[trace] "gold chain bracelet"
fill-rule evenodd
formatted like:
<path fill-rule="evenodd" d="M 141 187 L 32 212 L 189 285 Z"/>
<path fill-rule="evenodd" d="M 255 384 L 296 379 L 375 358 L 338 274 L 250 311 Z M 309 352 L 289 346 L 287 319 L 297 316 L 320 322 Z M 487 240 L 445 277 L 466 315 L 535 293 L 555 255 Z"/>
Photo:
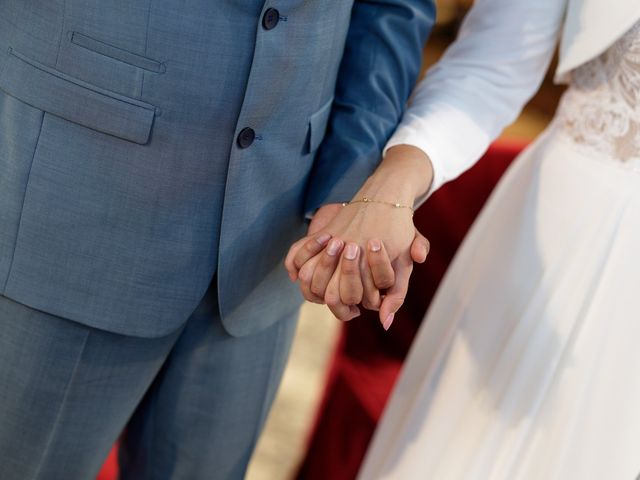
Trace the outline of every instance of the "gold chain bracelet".
<path fill-rule="evenodd" d="M 413 214 L 415 209 L 411 206 L 398 203 L 384 201 L 372 199 L 366 196 L 363 196 L 362 199 L 349 201 L 350 202 L 343 202 L 342 205 L 345 206 L 352 204 L 359 203 L 375 203 L 387 205 L 391 206 L 395 208 L 402 208 L 409 209 Z"/>

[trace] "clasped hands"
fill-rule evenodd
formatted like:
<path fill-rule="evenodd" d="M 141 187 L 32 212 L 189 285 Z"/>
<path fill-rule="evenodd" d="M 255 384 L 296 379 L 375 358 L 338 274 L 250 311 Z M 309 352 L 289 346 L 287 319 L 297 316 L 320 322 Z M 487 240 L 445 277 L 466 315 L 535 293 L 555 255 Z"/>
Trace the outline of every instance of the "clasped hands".
<path fill-rule="evenodd" d="M 431 181 L 431 166 L 425 154 L 412 147 L 399 146 L 389 150 L 387 157 L 358 193 L 355 198 L 366 196 L 380 200 L 380 202 L 361 202 L 346 204 L 330 204 L 320 208 L 314 216 L 307 235 L 292 245 L 285 260 L 285 266 L 292 281 L 299 281 L 299 287 L 305 299 L 314 303 L 326 304 L 338 319 L 347 321 L 361 315 L 360 307 L 379 312 L 380 321 L 386 330 L 390 327 L 406 296 L 414 262 L 425 262 L 429 249 L 429 241 L 414 227 L 412 211 L 407 208 L 394 208 L 394 204 L 412 205 L 415 198 L 426 191 Z"/>

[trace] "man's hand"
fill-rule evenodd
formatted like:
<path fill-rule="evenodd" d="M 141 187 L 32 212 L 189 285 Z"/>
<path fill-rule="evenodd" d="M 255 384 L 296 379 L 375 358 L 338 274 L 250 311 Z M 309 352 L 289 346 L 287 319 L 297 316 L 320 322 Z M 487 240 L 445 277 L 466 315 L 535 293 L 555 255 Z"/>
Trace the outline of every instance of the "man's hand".
<path fill-rule="evenodd" d="M 425 261 L 428 253 L 429 243 L 414 227 L 407 212 L 396 210 L 384 205 L 354 205 L 346 207 L 337 206 L 340 211 L 336 214 L 336 207 L 332 208 L 333 219 L 326 223 L 326 218 L 320 219 L 323 227 L 294 244 L 290 250 L 285 263 L 292 280 L 300 279 L 300 288 L 305 298 L 313 303 L 326 303 L 337 318 L 347 321 L 360 315 L 359 304 L 370 310 L 379 310 L 380 321 L 386 329 L 391 325 L 395 314 L 404 302 L 414 261 L 421 263 Z M 371 237 L 382 228 L 385 233 L 383 240 Z"/>
<path fill-rule="evenodd" d="M 347 205 L 333 204 L 319 209 L 310 227 L 308 236 L 294 243 L 284 263 L 293 282 L 299 279 L 301 292 L 307 300 L 317 303 L 326 303 L 337 318 L 346 321 L 360 315 L 359 304 L 368 309 L 379 310 L 381 323 L 387 329 L 405 298 L 414 261 L 425 262 L 429 247 L 428 241 L 416 230 L 408 208 L 395 208 L 399 205 L 410 205 L 427 190 L 433 176 L 431 164 L 426 154 L 415 147 L 402 145 L 391 148 L 374 174 L 370 177 L 351 203 Z M 375 201 L 369 202 L 359 201 L 365 196 Z"/>
<path fill-rule="evenodd" d="M 330 234 L 326 233 L 316 234 L 327 226 L 342 209 L 342 204 L 328 204 L 319 208 L 314 215 L 310 223 L 308 230 L 307 235 L 293 244 L 290 248 L 285 261 L 285 266 L 292 281 L 297 281 L 299 268 L 295 267 L 293 260 L 296 254 L 303 248 L 308 252 L 309 258 L 313 257 L 325 247 L 331 238 Z"/>

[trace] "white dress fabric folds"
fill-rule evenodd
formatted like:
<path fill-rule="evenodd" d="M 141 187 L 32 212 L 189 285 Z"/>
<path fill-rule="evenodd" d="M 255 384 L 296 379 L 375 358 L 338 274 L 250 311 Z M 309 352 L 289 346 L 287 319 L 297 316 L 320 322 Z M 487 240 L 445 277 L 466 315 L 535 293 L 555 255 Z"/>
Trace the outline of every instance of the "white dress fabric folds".
<path fill-rule="evenodd" d="M 570 87 L 551 126 L 510 168 L 474 225 L 449 270 L 419 332 L 360 473 L 359 479 L 438 480 L 635 480 L 640 474 L 640 23 L 635 26 L 602 55 L 572 72 Z"/>

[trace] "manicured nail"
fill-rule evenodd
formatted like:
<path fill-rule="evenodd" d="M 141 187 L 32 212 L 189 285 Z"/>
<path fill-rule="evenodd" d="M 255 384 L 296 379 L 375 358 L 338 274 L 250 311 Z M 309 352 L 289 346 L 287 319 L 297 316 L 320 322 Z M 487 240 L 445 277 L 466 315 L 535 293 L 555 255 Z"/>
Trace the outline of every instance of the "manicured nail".
<path fill-rule="evenodd" d="M 391 313 L 386 319 L 383 324 L 383 327 L 385 330 L 389 330 L 393 322 L 395 314 L 393 313 Z"/>
<path fill-rule="evenodd" d="M 381 244 L 379 240 L 373 239 L 375 240 L 370 240 L 369 245 L 370 251 L 375 252 L 379 252 L 381 249 Z"/>
<path fill-rule="evenodd" d="M 331 256 L 334 256 L 338 254 L 338 253 L 341 249 L 343 245 L 342 241 L 334 238 L 329 244 L 327 248 L 327 254 Z"/>
<path fill-rule="evenodd" d="M 345 254 L 345 258 L 348 260 L 355 260 L 358 254 L 358 248 L 359 248 L 356 244 L 348 243 L 346 247 Z"/>
<path fill-rule="evenodd" d="M 331 239 L 331 235 L 327 233 L 325 233 L 320 235 L 315 239 L 318 244 L 323 246 Z"/>

